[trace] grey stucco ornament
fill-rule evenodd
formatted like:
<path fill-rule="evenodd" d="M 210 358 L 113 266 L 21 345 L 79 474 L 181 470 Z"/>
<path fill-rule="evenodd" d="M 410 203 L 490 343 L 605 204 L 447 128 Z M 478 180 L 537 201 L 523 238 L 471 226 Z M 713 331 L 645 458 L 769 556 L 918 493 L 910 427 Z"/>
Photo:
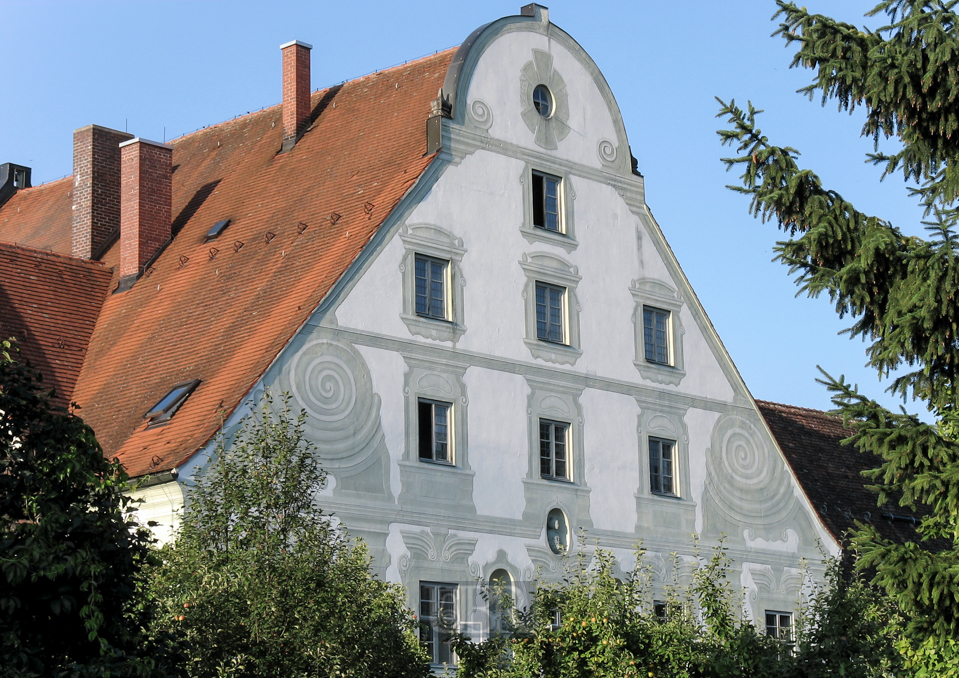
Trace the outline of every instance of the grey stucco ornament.
<path fill-rule="evenodd" d="M 553 67 L 553 56 L 546 51 L 533 49 L 533 59 L 525 64 L 521 70 L 520 82 L 521 86 L 522 117 L 527 126 L 534 135 L 534 142 L 543 149 L 552 150 L 558 148 L 558 143 L 569 134 L 569 101 L 565 80 Z M 545 85 L 549 90 L 553 100 L 553 109 L 547 118 L 540 114 L 534 105 L 533 92 L 537 85 Z"/>

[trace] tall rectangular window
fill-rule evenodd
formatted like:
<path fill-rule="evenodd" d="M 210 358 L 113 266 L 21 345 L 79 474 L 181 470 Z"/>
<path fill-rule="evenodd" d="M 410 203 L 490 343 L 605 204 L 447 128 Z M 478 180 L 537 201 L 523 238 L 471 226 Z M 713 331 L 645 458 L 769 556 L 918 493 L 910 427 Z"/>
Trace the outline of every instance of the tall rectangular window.
<path fill-rule="evenodd" d="M 676 489 L 674 479 L 674 456 L 675 442 L 654 438 L 649 438 L 650 488 L 653 493 L 676 496 Z"/>
<path fill-rule="evenodd" d="M 415 255 L 415 311 L 418 316 L 443 320 L 448 320 L 446 284 L 449 262 L 431 257 Z"/>
<path fill-rule="evenodd" d="M 770 636 L 788 643 L 792 641 L 792 614 L 787 612 L 767 611 L 765 612 L 766 628 L 766 633 Z"/>
<path fill-rule="evenodd" d="M 541 419 L 539 423 L 540 437 L 540 447 L 541 477 L 549 479 L 568 480 L 568 440 L 569 424 L 565 423 Z"/>
<path fill-rule="evenodd" d="M 670 312 L 650 307 L 643 307 L 643 315 L 645 358 L 647 362 L 669 365 L 669 328 Z"/>
<path fill-rule="evenodd" d="M 456 616 L 455 609 L 456 585 L 439 583 L 420 583 L 420 640 L 424 645 L 433 665 L 453 665 L 454 659 L 450 644 L 450 635 L 456 631 Z"/>
<path fill-rule="evenodd" d="M 418 399 L 418 455 L 420 460 L 445 463 L 452 463 L 452 457 L 450 447 L 450 404 L 423 399 Z"/>
<path fill-rule="evenodd" d="M 536 304 L 536 316 L 537 338 L 544 341 L 566 344 L 565 319 L 565 306 L 566 288 L 537 282 L 535 286 Z"/>
<path fill-rule="evenodd" d="M 561 188 L 562 179 L 558 177 L 535 171 L 532 174 L 532 191 L 533 223 L 534 227 L 558 233 L 563 233 L 560 208 Z"/>

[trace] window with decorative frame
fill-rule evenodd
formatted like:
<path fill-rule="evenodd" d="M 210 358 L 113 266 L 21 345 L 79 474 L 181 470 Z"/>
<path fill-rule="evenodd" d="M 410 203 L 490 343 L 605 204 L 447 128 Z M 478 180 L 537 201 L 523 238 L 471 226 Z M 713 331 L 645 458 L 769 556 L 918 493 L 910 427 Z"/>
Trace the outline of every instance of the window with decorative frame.
<path fill-rule="evenodd" d="M 455 655 L 452 650 L 450 639 L 457 629 L 456 607 L 457 585 L 448 583 L 420 582 L 420 607 L 419 621 L 420 641 L 424 646 L 433 666 L 451 666 L 455 664 Z"/>
<path fill-rule="evenodd" d="M 528 278 L 522 294 L 525 303 L 526 315 L 526 337 L 524 341 L 533 357 L 559 364 L 574 365 L 582 353 L 580 349 L 580 308 L 576 293 L 576 286 L 581 279 L 576 268 L 555 255 L 544 253 L 523 254 L 520 264 Z"/>
<path fill-rule="evenodd" d="M 569 423 L 540 418 L 539 423 L 540 464 L 540 475 L 543 479 L 569 481 L 569 435 L 570 427 Z"/>
<path fill-rule="evenodd" d="M 648 438 L 650 476 L 650 491 L 655 494 L 671 496 L 678 496 L 679 492 L 677 484 L 675 450 L 676 446 L 675 441 L 652 437 Z"/>
<path fill-rule="evenodd" d="M 409 330 L 411 334 L 434 340 L 455 342 L 467 331 L 464 322 L 464 290 L 465 282 L 460 265 L 465 252 L 462 239 L 443 228 L 428 223 L 401 227 L 399 236 L 405 250 L 399 268 L 402 277 L 403 305 L 400 317 Z"/>
<path fill-rule="evenodd" d="M 635 355 L 634 364 L 643 379 L 662 384 L 679 385 L 685 376 L 683 341 L 684 329 L 680 321 L 680 314 L 684 304 L 681 296 L 673 289 L 661 281 L 647 278 L 632 281 L 630 291 L 634 299 Z"/>
<path fill-rule="evenodd" d="M 531 243 L 545 243 L 562 248 L 568 253 L 579 247 L 574 235 L 573 207 L 575 196 L 569 174 L 563 171 L 545 171 L 527 164 L 524 169 L 522 176 L 524 187 L 524 219 L 520 231 L 524 238 Z"/>
<path fill-rule="evenodd" d="M 792 617 L 792 613 L 779 611 L 765 610 L 765 620 L 766 634 L 771 637 L 782 641 L 790 644 L 793 640 Z"/>
<path fill-rule="evenodd" d="M 454 453 L 451 443 L 451 411 L 452 407 L 450 403 L 421 398 L 417 400 L 418 440 L 418 458 L 422 461 L 450 464 L 454 463 Z"/>

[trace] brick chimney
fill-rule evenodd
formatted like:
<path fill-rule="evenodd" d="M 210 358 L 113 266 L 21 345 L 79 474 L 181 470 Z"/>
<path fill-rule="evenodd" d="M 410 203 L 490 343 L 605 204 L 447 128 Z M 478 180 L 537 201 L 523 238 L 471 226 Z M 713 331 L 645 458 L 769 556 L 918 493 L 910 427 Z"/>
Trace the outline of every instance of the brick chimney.
<path fill-rule="evenodd" d="M 283 107 L 283 142 L 282 153 L 292 148 L 308 124 L 311 113 L 310 88 L 311 84 L 310 65 L 310 52 L 312 45 L 295 40 L 281 46 L 282 53 Z"/>
<path fill-rule="evenodd" d="M 131 139 L 133 135 L 94 125 L 89 125 L 74 131 L 72 210 L 72 253 L 75 258 L 91 259 L 102 255 L 101 249 L 118 233 L 120 226 L 120 150 L 118 144 Z"/>
<path fill-rule="evenodd" d="M 172 146 L 139 138 L 135 138 L 119 144 L 120 156 L 120 228 L 121 232 L 120 277 L 132 280 L 142 272 L 142 267 L 171 239 L 172 201 Z"/>

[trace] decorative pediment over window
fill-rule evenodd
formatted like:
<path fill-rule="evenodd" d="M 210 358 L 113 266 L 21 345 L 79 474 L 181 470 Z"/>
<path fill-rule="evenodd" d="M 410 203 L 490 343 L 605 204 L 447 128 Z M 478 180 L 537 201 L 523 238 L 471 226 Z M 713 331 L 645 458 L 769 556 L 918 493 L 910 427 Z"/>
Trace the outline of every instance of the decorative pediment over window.
<path fill-rule="evenodd" d="M 569 99 L 564 78 L 553 67 L 553 56 L 546 51 L 533 49 L 533 59 L 522 66 L 520 81 L 521 87 L 522 117 L 527 126 L 534 135 L 534 140 L 537 145 L 548 150 L 556 150 L 558 143 L 569 134 Z M 533 97 L 539 86 L 545 86 L 552 100 L 547 108 L 542 108 L 542 102 Z M 544 115 L 543 111 L 548 111 L 548 115 Z M 537 93 L 542 94 L 542 89 Z"/>

